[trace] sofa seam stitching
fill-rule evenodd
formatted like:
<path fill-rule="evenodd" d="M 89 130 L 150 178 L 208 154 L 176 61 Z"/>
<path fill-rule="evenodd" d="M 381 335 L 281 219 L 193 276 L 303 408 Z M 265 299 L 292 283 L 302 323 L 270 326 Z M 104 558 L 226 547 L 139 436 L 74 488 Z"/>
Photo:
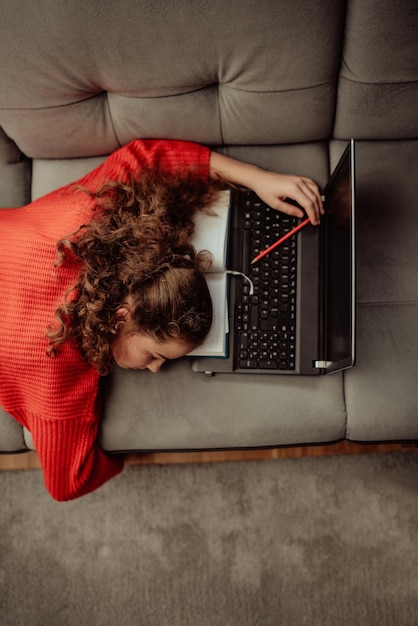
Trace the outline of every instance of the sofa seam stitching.
<path fill-rule="evenodd" d="M 357 302 L 357 307 L 369 307 L 390 306 L 418 306 L 418 300 L 400 300 L 398 301 L 377 301 Z"/>
<path fill-rule="evenodd" d="M 404 81 L 392 81 L 374 82 L 358 80 L 354 80 L 343 75 L 341 75 L 341 79 L 354 84 L 366 85 L 375 86 L 391 86 L 395 85 L 397 86 L 410 85 L 414 85 L 418 83 L 418 80 Z"/>

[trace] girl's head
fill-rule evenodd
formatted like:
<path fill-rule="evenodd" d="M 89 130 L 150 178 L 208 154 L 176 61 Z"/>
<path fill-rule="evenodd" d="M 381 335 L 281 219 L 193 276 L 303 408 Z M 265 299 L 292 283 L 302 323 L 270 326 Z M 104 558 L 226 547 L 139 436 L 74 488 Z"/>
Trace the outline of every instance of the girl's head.
<path fill-rule="evenodd" d="M 73 235 L 59 242 L 58 249 L 60 257 L 57 266 L 63 264 L 70 255 L 80 263 L 80 276 L 70 295 L 56 312 L 60 328 L 50 329 L 47 335 L 50 339 L 49 354 L 55 354 L 57 347 L 71 337 L 76 339 L 87 359 L 102 374 L 108 373 L 116 362 L 123 367 L 144 368 L 156 361 L 182 356 L 202 343 L 209 331 L 212 321 L 212 306 L 208 288 L 200 268 L 208 264 L 208 255 L 196 253 L 190 242 L 194 229 L 193 215 L 198 211 L 208 207 L 219 187 L 190 173 L 174 178 L 165 176 L 158 172 L 142 172 L 140 180 L 122 184 L 112 183 L 95 194 L 90 194 L 90 200 L 96 207 L 92 220 Z"/>
<path fill-rule="evenodd" d="M 127 298 L 116 311 L 115 336 L 110 346 L 112 356 L 118 366 L 125 368 L 146 369 L 157 372 L 165 360 L 179 358 L 201 344 L 208 334 L 212 321 L 212 303 L 205 279 L 200 271 L 191 260 L 181 256 L 174 257 L 154 269 L 148 278 L 132 288 Z"/>

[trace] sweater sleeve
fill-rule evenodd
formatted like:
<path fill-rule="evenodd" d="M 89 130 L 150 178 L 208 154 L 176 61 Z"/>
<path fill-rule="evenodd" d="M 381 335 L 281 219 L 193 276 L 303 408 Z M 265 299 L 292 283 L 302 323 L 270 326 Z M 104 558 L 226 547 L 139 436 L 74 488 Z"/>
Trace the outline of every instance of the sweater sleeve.
<path fill-rule="evenodd" d="M 132 141 L 110 155 L 104 163 L 81 179 L 78 183 L 93 192 L 106 182 L 116 180 L 124 182 L 131 177 L 140 176 L 141 170 L 157 168 L 169 174 L 178 174 L 191 169 L 197 176 L 209 177 L 209 168 L 210 152 L 209 148 L 194 143 L 174 140 L 137 140 Z"/>
<path fill-rule="evenodd" d="M 124 466 L 123 459 L 119 456 L 108 456 L 97 444 L 98 421 L 93 419 L 38 419 L 32 418 L 30 426 L 34 445 L 42 466 L 45 484 L 47 489 L 53 498 L 59 501 L 71 500 L 94 491 L 104 483 L 121 472 Z"/>

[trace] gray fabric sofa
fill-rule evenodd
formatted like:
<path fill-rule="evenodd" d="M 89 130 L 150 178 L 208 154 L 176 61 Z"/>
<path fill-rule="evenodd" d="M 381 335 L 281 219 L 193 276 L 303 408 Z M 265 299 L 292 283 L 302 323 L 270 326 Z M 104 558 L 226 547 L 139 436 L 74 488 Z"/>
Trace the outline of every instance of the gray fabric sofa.
<path fill-rule="evenodd" d="M 156 0 L 73 0 L 69 3 L 61 0 L 2 0 L 0 7 L 0 206 L 18 206 L 93 169 L 106 155 L 136 137 L 184 139 L 203 143 L 224 153 L 270 169 L 307 175 L 323 186 L 350 136 L 357 140 L 358 242 L 358 360 L 354 369 L 326 377 L 249 376 L 224 374 L 209 378 L 193 372 L 188 358 L 166 366 L 161 373 L 117 371 L 102 381 L 104 415 L 99 442 L 106 451 L 211 449 L 321 443 L 345 439 L 360 442 L 418 440 L 418 19 L 416 0 L 305 0 L 290 3 L 286 0 L 180 0 L 163 2 Z M 31 437 L 8 414 L 0 412 L 0 452 L 15 452 L 31 448 Z"/>

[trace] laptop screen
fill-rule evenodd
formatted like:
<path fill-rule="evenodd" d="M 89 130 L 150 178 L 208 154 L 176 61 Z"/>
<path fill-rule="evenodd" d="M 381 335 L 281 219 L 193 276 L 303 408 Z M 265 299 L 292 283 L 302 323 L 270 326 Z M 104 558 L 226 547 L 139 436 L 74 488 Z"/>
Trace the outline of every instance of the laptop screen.
<path fill-rule="evenodd" d="M 351 139 L 325 190 L 326 203 L 327 207 L 325 225 L 325 250 L 326 258 L 325 299 L 326 303 L 325 308 L 326 313 L 325 324 L 325 356 L 327 372 L 343 369 L 354 365 L 355 351 L 355 305 L 354 204 L 354 143 Z"/>

